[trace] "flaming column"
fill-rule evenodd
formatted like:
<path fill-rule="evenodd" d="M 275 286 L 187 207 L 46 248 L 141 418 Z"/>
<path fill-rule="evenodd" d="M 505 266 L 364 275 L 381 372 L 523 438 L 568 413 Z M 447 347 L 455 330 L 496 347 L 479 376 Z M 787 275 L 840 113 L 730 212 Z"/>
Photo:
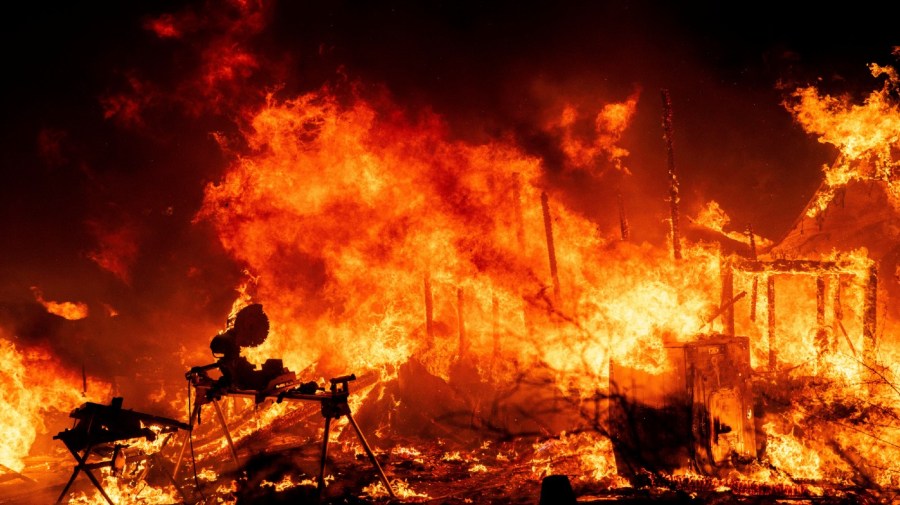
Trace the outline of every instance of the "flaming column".
<path fill-rule="evenodd" d="M 679 183 L 677 178 L 676 167 L 674 159 L 672 119 L 672 113 L 670 97 L 667 89 L 662 89 L 661 93 L 663 104 L 663 121 L 664 135 L 667 151 L 667 162 L 670 187 L 669 191 L 670 197 L 671 219 L 671 233 L 674 259 L 679 260 L 682 258 L 681 250 L 679 224 Z"/>
<path fill-rule="evenodd" d="M 826 277 L 821 273 L 816 276 L 816 301 L 817 305 L 816 318 L 816 330 L 815 345 L 818 358 L 821 360 L 823 356 L 831 351 L 830 339 L 825 327 L 826 321 L 826 292 L 827 288 Z"/>
<path fill-rule="evenodd" d="M 724 333 L 731 336 L 735 336 L 735 328 L 734 305 L 737 300 L 734 295 L 734 287 L 733 268 L 730 260 L 722 260 L 721 264 L 722 278 L 722 290 L 720 300 L 720 305 L 723 318 Z"/>
<path fill-rule="evenodd" d="M 558 304 L 560 298 L 560 284 L 558 276 L 557 262 L 555 252 L 551 217 L 549 207 L 547 192 L 542 192 L 541 199 L 544 221 L 547 246 L 550 270 L 553 282 L 555 299 Z"/>
<path fill-rule="evenodd" d="M 426 334 L 429 346 L 433 344 L 434 337 L 433 318 L 433 300 L 430 276 L 430 272 L 426 272 L 424 276 L 424 288 L 426 320 Z"/>
<path fill-rule="evenodd" d="M 750 320 L 756 322 L 756 314 L 758 298 L 758 276 L 754 274 L 752 281 L 750 308 Z M 758 259 L 755 241 L 755 235 L 751 224 L 748 224 L 747 228 L 747 232 L 749 236 L 749 243 L 751 258 L 754 261 Z"/>
<path fill-rule="evenodd" d="M 777 361 L 775 346 L 775 327 L 776 323 L 775 314 L 775 275 L 771 272 L 767 278 L 767 304 L 768 326 L 768 338 L 769 354 L 768 358 L 770 371 L 774 371 L 776 367 Z"/>
<path fill-rule="evenodd" d="M 869 277 L 865 293 L 865 300 L 863 328 L 863 363 L 870 367 L 874 364 L 874 353 L 876 345 L 877 317 L 877 291 L 878 287 L 877 274 L 877 266 L 873 263 L 869 268 Z"/>

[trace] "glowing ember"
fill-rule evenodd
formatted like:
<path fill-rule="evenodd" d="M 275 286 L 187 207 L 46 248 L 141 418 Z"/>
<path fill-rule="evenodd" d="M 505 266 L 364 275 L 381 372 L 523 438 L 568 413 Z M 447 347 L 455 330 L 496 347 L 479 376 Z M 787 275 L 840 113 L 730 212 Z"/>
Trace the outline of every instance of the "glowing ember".
<path fill-rule="evenodd" d="M 129 504 L 134 503 L 164 505 L 181 502 L 181 496 L 173 486 L 168 486 L 164 488 L 158 488 L 150 486 L 143 482 L 134 482 L 111 475 L 103 470 L 104 475 L 100 480 L 107 494 L 117 504 Z M 100 505 L 108 503 L 96 489 L 88 493 L 82 492 L 73 493 L 67 503 L 71 505 Z"/>

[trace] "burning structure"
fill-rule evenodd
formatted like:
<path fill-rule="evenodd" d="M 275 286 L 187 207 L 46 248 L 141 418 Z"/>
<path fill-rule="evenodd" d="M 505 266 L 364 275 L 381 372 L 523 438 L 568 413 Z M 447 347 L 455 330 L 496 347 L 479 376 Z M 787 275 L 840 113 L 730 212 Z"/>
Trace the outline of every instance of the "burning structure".
<path fill-rule="evenodd" d="M 292 9 L 263 2 L 230 2 L 222 6 L 140 14 L 141 32 L 183 75 L 140 66 L 98 94 L 102 128 L 140 165 L 131 178 L 103 172 L 74 127 L 44 126 L 34 134 L 46 170 L 63 172 L 83 186 L 86 211 L 71 228 L 85 241 L 74 255 L 85 265 L 83 283 L 47 268 L 17 270 L 7 290 L 18 294 L 0 310 L 0 350 L 4 439 L 0 444 L 0 503 L 45 503 L 59 497 L 67 503 L 383 503 L 391 501 L 446 503 L 534 503 L 546 476 L 567 476 L 580 502 L 643 499 L 802 499 L 814 501 L 891 500 L 898 487 L 896 355 L 897 223 L 898 80 L 894 67 L 871 65 L 870 72 L 883 86 L 862 99 L 836 98 L 817 88 L 786 84 L 778 112 L 833 148 L 819 188 L 794 225 L 766 223 L 785 207 L 752 215 L 735 203 L 772 204 L 763 191 L 730 191 L 713 201 L 688 169 L 704 157 L 684 155 L 678 135 L 698 124 L 679 120 L 701 101 L 680 100 L 685 86 L 658 97 L 646 91 L 660 80 L 589 92 L 535 79 L 528 113 L 493 114 L 479 122 L 434 100 L 426 108 L 401 98 L 405 80 L 378 86 L 338 41 L 303 46 L 323 68 L 339 60 L 326 79 L 295 81 L 300 59 L 271 49 L 298 40 L 276 21 Z M 121 410 L 121 397 L 140 412 L 122 435 L 107 424 L 97 440 L 111 444 L 101 469 L 87 461 L 91 413 Z M 148 447 L 138 440 L 154 420 L 181 429 L 183 443 Z M 180 152 L 169 128 L 180 121 L 188 122 L 201 151 Z M 73 463 L 58 440 L 73 442 L 77 472 L 99 470 L 97 479 L 68 482 Z M 225 312 L 231 322 L 209 344 Z M 754 174 L 758 188 L 780 186 Z M 204 168 L 186 171 L 182 156 Z M 166 188 L 162 198 L 139 187 Z M 724 209 L 744 223 L 732 228 Z"/>

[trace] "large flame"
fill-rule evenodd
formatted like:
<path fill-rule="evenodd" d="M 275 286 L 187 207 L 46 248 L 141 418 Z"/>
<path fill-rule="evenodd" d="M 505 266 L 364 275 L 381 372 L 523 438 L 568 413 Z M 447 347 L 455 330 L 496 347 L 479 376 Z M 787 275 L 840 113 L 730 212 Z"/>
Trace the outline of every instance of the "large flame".
<path fill-rule="evenodd" d="M 544 196 L 541 162 L 502 139 L 478 146 L 450 139 L 439 117 L 425 113 L 412 119 L 383 97 L 368 99 L 327 88 L 286 101 L 270 97 L 265 106 L 250 113 L 245 139 L 252 150 L 237 157 L 222 180 L 209 186 L 199 218 L 213 221 L 225 248 L 247 268 L 253 278 L 253 297 L 264 303 L 273 323 L 273 334 L 251 357 L 280 356 L 293 370 L 310 368 L 323 373 L 376 371 L 388 381 L 402 364 L 414 358 L 440 379 L 451 380 L 455 364 L 465 361 L 496 386 L 537 368 L 551 374 L 559 393 L 587 399 L 609 388 L 609 362 L 658 375 L 672 368 L 665 346 L 695 340 L 698 335 L 725 331 L 725 310 L 733 310 L 737 333 L 750 336 L 752 367 L 782 373 L 799 384 L 813 376 L 830 392 L 843 388 L 842 398 L 810 406 L 804 395 L 772 415 L 789 416 L 779 428 L 768 417 L 765 432 L 771 432 L 766 460 L 785 474 L 801 478 L 844 478 L 849 472 L 838 454 L 859 437 L 892 440 L 889 435 L 868 430 L 855 435 L 839 416 L 823 423 L 823 411 L 856 401 L 873 390 L 863 387 L 870 365 L 863 322 L 871 263 L 865 250 L 835 252 L 796 270 L 775 268 L 778 258 L 765 259 L 761 270 L 733 270 L 733 299 L 722 298 L 723 265 L 732 265 L 715 245 L 689 245 L 680 262 L 658 247 L 617 241 L 568 208 L 564 199 Z M 586 163 L 600 152 L 623 153 L 599 145 L 579 143 L 567 133 L 578 117 L 570 107 L 558 122 L 571 159 Z M 582 456 L 601 476 L 609 476 L 612 454 L 601 442 Z M 726 235 L 727 215 L 712 201 L 696 222 Z M 896 138 L 877 138 L 869 149 L 855 151 L 856 157 Z M 626 112 L 635 104 L 628 102 L 602 110 Z M 879 116 L 895 112 L 883 103 L 875 108 Z M 766 285 L 773 286 L 778 299 L 770 301 Z M 754 237 L 761 249 L 770 245 L 764 238 Z M 731 237 L 749 243 L 744 234 L 730 233 Z M 880 472 L 877 480 L 889 479 L 890 472 Z M 792 434 L 805 428 L 805 439 Z M 774 336 L 769 321 L 778 321 Z"/>
<path fill-rule="evenodd" d="M 109 386 L 94 379 L 88 379 L 62 367 L 49 350 L 38 347 L 24 347 L 0 334 L 0 430 L 3 434 L 0 444 L 0 464 L 18 471 L 23 470 L 24 462 L 38 434 L 47 432 L 44 420 L 46 414 L 54 412 L 67 412 L 92 398 L 105 398 L 109 391 Z M 90 396 L 86 397 L 85 385 Z"/>
<path fill-rule="evenodd" d="M 900 147 L 900 108 L 895 95 L 900 86 L 900 80 L 894 67 L 871 64 L 870 69 L 873 77 L 885 76 L 883 88 L 872 92 L 860 103 L 853 103 L 849 96 L 837 97 L 822 94 L 817 88 L 811 86 L 797 89 L 785 104 L 806 131 L 819 135 L 819 142 L 831 144 L 838 148 L 841 156 L 833 166 L 824 167 L 825 177 L 823 189 L 808 210 L 810 218 L 823 211 L 834 197 L 834 191 L 853 180 L 881 180 L 887 182 L 894 206 L 900 208 L 900 189 L 894 184 L 896 171 L 900 166 L 898 151 Z"/>
<path fill-rule="evenodd" d="M 200 217 L 215 222 L 224 246 L 258 278 L 256 295 L 273 320 L 274 334 L 257 355 L 281 356 L 294 369 L 317 363 L 328 369 L 378 370 L 401 364 L 416 354 L 439 376 L 446 377 L 451 362 L 465 355 L 485 371 L 494 357 L 525 367 L 541 363 L 563 374 L 561 385 L 588 376 L 591 391 L 605 378 L 610 354 L 638 367 L 665 368 L 662 345 L 700 332 L 713 311 L 719 262 L 716 252 L 696 247 L 682 264 L 675 264 L 656 248 L 619 243 L 598 232 L 592 223 L 551 199 L 550 210 L 559 280 L 553 280 L 548 264 L 540 184 L 540 162 L 506 142 L 472 145 L 448 139 L 439 118 L 426 114 L 412 122 L 386 100 L 370 101 L 355 95 L 342 102 L 329 88 L 290 100 L 271 100 L 252 115 L 247 137 L 254 151 L 237 159 L 222 181 L 209 187 Z M 426 289 L 433 300 L 433 335 L 426 328 Z M 552 287 L 557 281 L 562 287 L 559 299 Z"/>

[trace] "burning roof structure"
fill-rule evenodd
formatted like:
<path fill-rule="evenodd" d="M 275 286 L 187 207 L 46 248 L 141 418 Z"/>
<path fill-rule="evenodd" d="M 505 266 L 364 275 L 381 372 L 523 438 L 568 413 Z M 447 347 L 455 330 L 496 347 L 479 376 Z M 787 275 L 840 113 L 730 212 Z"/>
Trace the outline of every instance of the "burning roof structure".
<path fill-rule="evenodd" d="M 102 6 L 29 13 L 13 36 L 32 41 L 35 56 L 12 55 L 13 65 L 38 77 L 18 86 L 3 140 L 9 171 L 3 202 L 8 243 L 0 263 L 0 504 L 345 503 L 582 503 L 692 500 L 697 503 L 890 502 L 898 496 L 900 229 L 900 106 L 896 43 L 874 38 L 880 61 L 843 61 L 761 11 L 747 16 L 785 36 L 771 41 L 752 29 L 705 21 L 696 9 L 627 2 L 549 6 L 398 4 L 394 8 L 237 0 L 224 3 Z M 77 86 L 61 87 L 58 72 L 71 74 Z"/>

